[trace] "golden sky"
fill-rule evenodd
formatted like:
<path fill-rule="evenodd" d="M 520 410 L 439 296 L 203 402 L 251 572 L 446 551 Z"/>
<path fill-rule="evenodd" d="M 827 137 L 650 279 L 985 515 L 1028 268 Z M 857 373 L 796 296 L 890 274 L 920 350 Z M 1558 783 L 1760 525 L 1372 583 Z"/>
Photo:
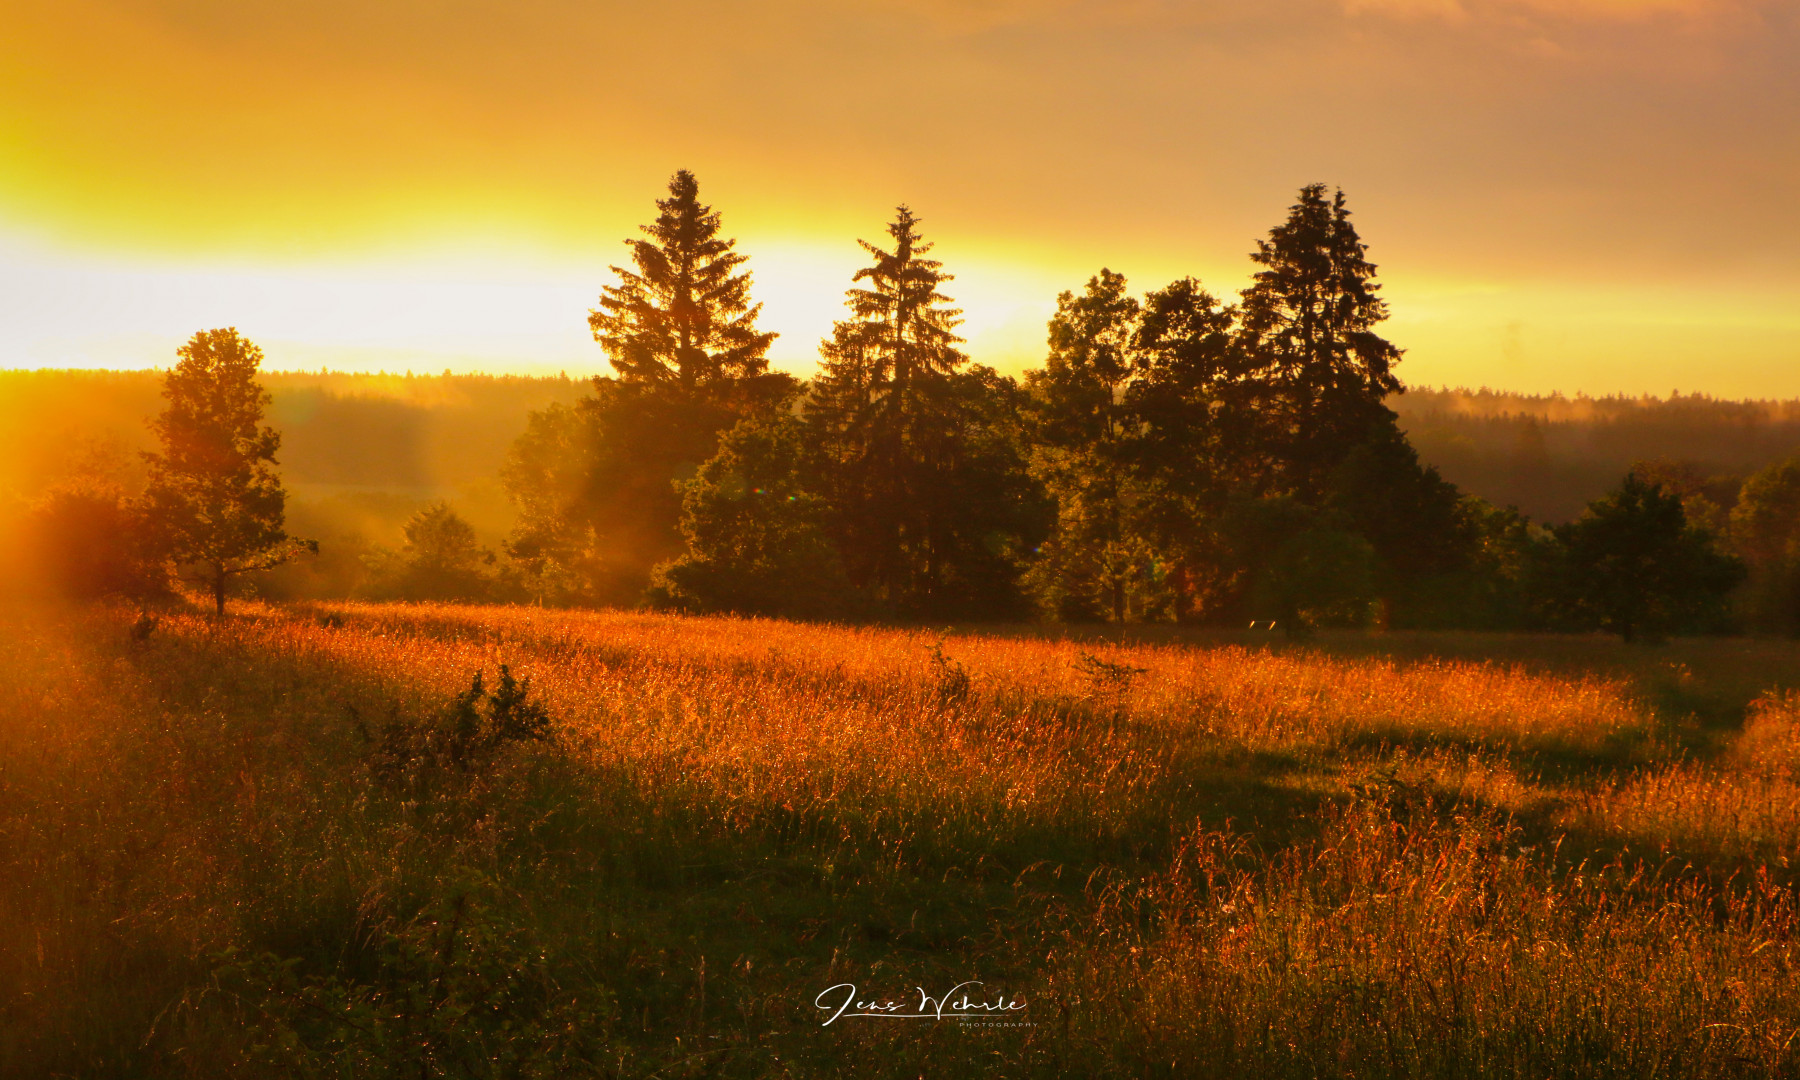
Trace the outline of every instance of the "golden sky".
<path fill-rule="evenodd" d="M 727 0 L 625 4 L 591 0 L 0 0 L 0 366 L 163 366 L 193 329 L 232 323 L 263 344 L 273 368 L 599 370 L 585 314 L 672 171 L 690 167 L 749 257 L 781 367 L 806 372 L 860 257 L 855 238 L 876 237 L 896 202 L 912 204 L 952 272 L 975 358 L 1013 372 L 1037 360 L 1055 293 L 1110 265 L 1145 289 L 1190 272 L 1227 295 L 1247 280 L 1247 254 L 1308 181 L 1342 185 L 1386 283 L 1407 381 L 1560 391 L 1800 396 L 1800 0 Z"/>

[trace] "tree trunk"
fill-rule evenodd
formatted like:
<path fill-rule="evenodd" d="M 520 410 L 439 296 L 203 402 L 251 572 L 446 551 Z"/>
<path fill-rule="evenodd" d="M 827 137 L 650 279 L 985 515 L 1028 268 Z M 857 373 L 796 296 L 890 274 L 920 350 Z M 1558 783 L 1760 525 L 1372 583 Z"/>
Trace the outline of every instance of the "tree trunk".
<path fill-rule="evenodd" d="M 213 592 L 215 603 L 215 614 L 222 617 L 225 612 L 225 600 L 227 576 L 223 568 L 216 568 L 213 579 Z"/>

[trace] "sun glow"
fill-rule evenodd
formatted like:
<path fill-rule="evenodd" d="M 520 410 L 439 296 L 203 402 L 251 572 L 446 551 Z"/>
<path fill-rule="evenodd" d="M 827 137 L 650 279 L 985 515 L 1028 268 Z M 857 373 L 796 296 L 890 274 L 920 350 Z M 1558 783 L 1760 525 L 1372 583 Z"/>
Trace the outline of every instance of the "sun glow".
<path fill-rule="evenodd" d="M 1342 183 L 1387 286 L 1408 380 L 1537 390 L 1800 395 L 1800 329 L 1792 317 L 1800 213 L 1777 197 L 1799 166 L 1794 110 L 1800 33 L 1774 0 L 1310 0 L 1280 5 L 892 2 L 875 5 L 679 0 L 691 78 L 670 80 L 653 48 L 670 15 L 658 5 L 520 3 L 420 20 L 405 4 L 244 5 L 213 0 L 15 0 L 0 46 L 0 363 L 11 367 L 162 365 L 196 328 L 234 324 L 265 346 L 272 366 L 403 370 L 604 371 L 584 318 L 670 173 L 690 167 L 750 262 L 778 368 L 805 374 L 861 259 L 856 237 L 876 239 L 897 201 L 912 204 L 950 273 L 972 357 L 1012 373 L 1038 361 L 1055 296 L 1107 265 L 1143 290 L 1192 273 L 1228 302 L 1251 270 L 1243 258 L 1307 181 Z M 907 80 L 905 102 L 870 99 L 871 79 Z M 1355 85 L 1354 123 L 1316 104 Z M 907 49 L 889 48 L 897 20 L 914 34 Z"/>
<path fill-rule="evenodd" d="M 264 346 L 270 369 L 370 371 L 443 370 L 589 374 L 608 370 L 584 320 L 625 251 L 581 259 L 536 251 L 438 251 L 407 257 L 244 263 L 222 261 L 80 256 L 17 239 L 0 245 L 0 318 L 11 331 L 0 343 L 0 367 L 138 368 L 171 364 L 174 348 L 197 328 L 233 325 Z M 866 255 L 849 239 L 833 244 L 749 237 L 739 241 L 754 277 L 753 298 L 763 305 L 761 325 L 780 334 L 770 354 L 775 367 L 806 378 L 816 366 L 816 345 L 845 314 L 845 294 Z M 1016 372 L 1041 357 L 1043 327 L 1059 289 L 1079 286 L 1081 278 L 991 258 L 962 258 L 952 264 L 956 279 L 949 290 L 966 312 L 962 331 L 976 360 Z M 106 297 L 104 311 L 95 313 L 94 297 Z"/>

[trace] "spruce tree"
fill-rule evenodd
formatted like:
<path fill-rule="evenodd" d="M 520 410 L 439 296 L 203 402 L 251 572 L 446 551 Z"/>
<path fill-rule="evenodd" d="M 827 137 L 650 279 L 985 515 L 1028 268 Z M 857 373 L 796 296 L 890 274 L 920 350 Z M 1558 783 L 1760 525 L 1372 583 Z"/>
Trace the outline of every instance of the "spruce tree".
<path fill-rule="evenodd" d="M 761 305 L 750 302 L 751 274 L 739 270 L 748 258 L 734 250 L 735 240 L 720 238 L 721 214 L 698 201 L 698 184 L 692 173 L 682 169 L 669 181 L 670 198 L 657 200 L 659 214 L 653 224 L 641 228 L 651 239 L 627 240 L 635 270 L 612 266 L 620 284 L 603 288 L 598 307 L 590 312 L 589 325 L 621 379 L 627 383 L 674 384 L 689 389 L 707 388 L 723 380 L 746 379 L 767 371 L 767 350 L 777 335 L 755 328 Z"/>
<path fill-rule="evenodd" d="M 1245 351 L 1255 359 L 1266 452 L 1279 465 L 1288 489 L 1304 497 L 1317 498 L 1329 469 L 1378 425 L 1393 423 L 1394 415 L 1382 401 L 1402 388 L 1392 369 L 1402 352 L 1373 330 L 1389 313 L 1374 281 L 1375 270 L 1353 225 L 1342 190 L 1327 200 L 1324 184 L 1305 186 L 1285 222 L 1273 229 L 1251 257 L 1261 268 L 1241 299 Z"/>
<path fill-rule="evenodd" d="M 852 317 L 836 322 L 831 338 L 821 344 L 821 372 L 808 405 L 808 418 L 825 458 L 828 485 L 841 514 L 842 542 L 850 572 L 880 600 L 901 607 L 928 585 L 937 557 L 932 541 L 936 507 L 930 474 L 940 467 L 938 431 L 945 378 L 967 361 L 955 331 L 961 317 L 938 287 L 951 279 L 917 230 L 918 219 L 903 205 L 888 228 L 892 250 L 858 240 L 873 263 L 857 271 L 845 298 Z"/>
<path fill-rule="evenodd" d="M 594 379 L 594 393 L 569 407 L 534 416 L 507 465 L 504 482 L 522 512 L 507 551 L 540 580 L 540 594 L 594 602 L 633 603 L 640 599 L 653 565 L 680 554 L 679 488 L 716 451 L 720 434 L 742 419 L 781 411 L 797 388 L 796 379 L 768 370 L 767 350 L 776 335 L 756 329 L 760 306 L 750 301 L 751 278 L 732 240 L 720 237 L 721 214 L 699 201 L 697 180 L 685 169 L 674 176 L 654 222 L 642 228 L 648 239 L 628 240 L 635 269 L 613 268 L 619 283 L 605 288 L 588 321 L 618 377 Z"/>
<path fill-rule="evenodd" d="M 960 313 L 939 288 L 951 279 L 918 232 L 918 219 L 903 205 L 888 228 L 891 249 L 859 241 L 873 262 L 857 272 L 846 298 L 851 317 L 838 322 L 821 348 L 821 370 L 806 408 L 808 425 L 821 456 L 824 487 L 835 509 L 840 545 L 850 577 L 888 610 L 916 613 L 941 612 L 971 604 L 1003 604 L 1012 576 L 1006 565 L 1019 541 L 1017 521 L 1029 512 L 1012 494 L 1023 476 L 1014 441 L 999 434 L 1016 412 L 1015 385 L 985 368 L 965 369 L 968 357 L 958 348 Z"/>
<path fill-rule="evenodd" d="M 961 313 L 938 288 L 952 279 L 938 260 L 925 257 L 932 247 L 917 231 L 918 220 L 904 204 L 887 230 L 894 243 L 892 252 L 860 239 L 858 243 L 875 261 L 855 274 L 852 282 L 866 283 L 846 291 L 852 317 L 835 323 L 833 336 L 821 345 L 822 373 L 817 385 L 817 415 L 835 417 L 835 423 L 866 426 L 883 438 L 902 438 L 908 426 L 917 422 L 935 389 L 967 361 L 955 332 Z"/>

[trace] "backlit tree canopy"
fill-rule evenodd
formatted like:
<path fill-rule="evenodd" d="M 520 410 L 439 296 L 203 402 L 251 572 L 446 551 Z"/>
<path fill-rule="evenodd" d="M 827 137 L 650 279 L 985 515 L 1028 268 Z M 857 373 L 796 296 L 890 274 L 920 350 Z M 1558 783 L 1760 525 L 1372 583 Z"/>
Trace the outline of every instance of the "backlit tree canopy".
<path fill-rule="evenodd" d="M 604 288 L 597 308 L 590 313 L 589 325 L 622 380 L 637 383 L 675 383 L 688 388 L 702 387 L 722 379 L 755 376 L 767 371 L 767 350 L 777 335 L 755 329 L 760 307 L 749 300 L 751 274 L 741 269 L 747 257 L 733 250 L 735 241 L 720 237 L 721 215 L 698 200 L 698 183 L 691 171 L 681 170 L 670 180 L 668 198 L 656 201 L 660 214 L 644 231 L 650 239 L 627 240 L 635 270 L 613 267 L 620 283 Z"/>

